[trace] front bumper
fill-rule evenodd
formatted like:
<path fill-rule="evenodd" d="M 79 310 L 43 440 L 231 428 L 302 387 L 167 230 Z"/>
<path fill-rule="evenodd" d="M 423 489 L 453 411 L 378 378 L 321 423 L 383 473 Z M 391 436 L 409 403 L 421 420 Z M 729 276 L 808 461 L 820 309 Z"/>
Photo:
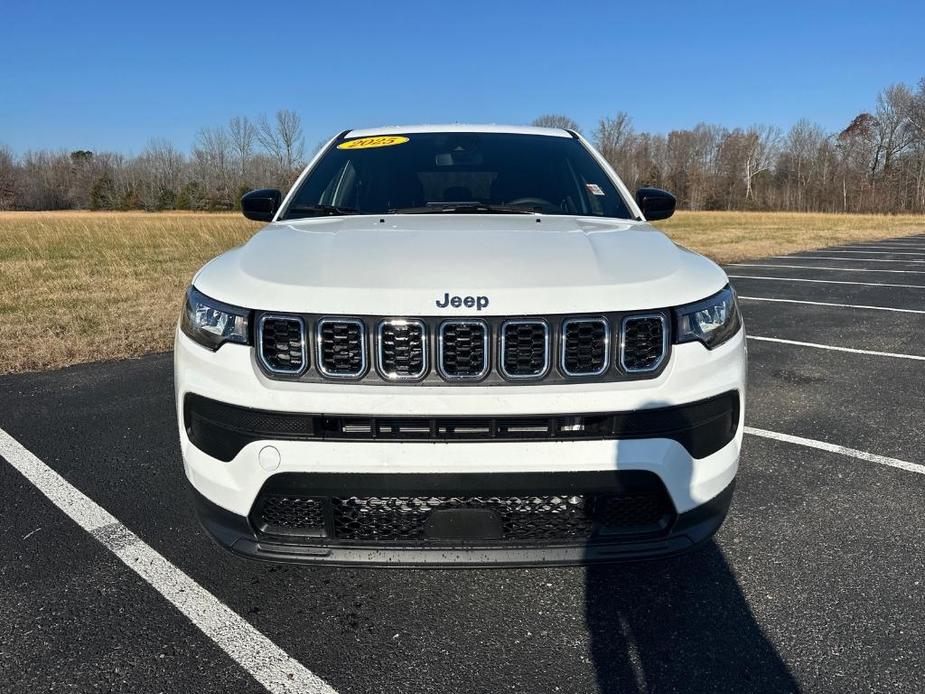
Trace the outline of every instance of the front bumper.
<path fill-rule="evenodd" d="M 491 564 L 578 563 L 642 558 L 682 552 L 710 537 L 722 522 L 729 505 L 742 441 L 746 360 L 743 332 L 712 352 L 695 343 L 676 345 L 666 368 L 656 379 L 630 382 L 555 386 L 419 387 L 295 383 L 267 380 L 255 365 L 251 349 L 231 344 L 209 353 L 179 333 L 175 351 L 175 375 L 181 447 L 186 474 L 193 487 L 203 525 L 222 545 L 241 555 L 277 561 L 397 564 Z M 288 475 L 331 475 L 345 483 L 350 475 L 376 475 L 381 480 L 394 480 L 404 475 L 424 475 L 437 485 L 428 493 L 456 497 L 467 491 L 460 486 L 460 475 L 497 480 L 512 475 L 496 492 L 510 491 L 511 478 L 522 493 L 534 494 L 552 478 L 563 482 L 554 493 L 574 491 L 582 474 L 610 474 L 647 473 L 658 481 L 671 505 L 671 520 L 656 532 L 651 528 L 601 542 L 482 543 L 469 537 L 457 544 L 336 543 L 274 536 L 257 530 L 252 514 L 263 490 Z M 712 447 L 706 455 L 682 435 L 654 430 L 643 436 L 555 440 L 350 440 L 324 432 L 312 437 L 267 434 L 239 437 L 235 444 L 212 456 L 196 445 L 185 424 L 187 395 L 269 413 L 318 413 L 371 418 L 483 418 L 608 413 L 643 415 L 713 399 L 734 392 L 739 404 L 731 431 L 720 448 Z M 387 482 L 384 489 L 367 488 L 370 496 L 406 492 Z M 578 493 L 607 490 L 600 477 Z M 359 494 L 343 483 L 337 497 Z"/>
<path fill-rule="evenodd" d="M 221 546 L 237 555 L 256 560 L 290 563 L 321 563 L 337 565 L 416 566 L 481 566 L 576 565 L 662 558 L 690 551 L 710 539 L 720 527 L 729 509 L 734 487 L 733 481 L 710 501 L 680 515 L 671 515 L 661 529 L 646 528 L 637 533 L 583 542 L 570 542 L 566 540 L 494 544 L 471 538 L 439 541 L 428 544 L 405 545 L 370 541 L 327 545 L 317 539 L 276 537 L 255 531 L 253 519 L 232 513 L 211 502 L 196 490 L 192 490 L 197 514 L 204 529 Z M 538 480 L 528 475 L 518 481 L 504 480 L 506 487 L 525 485 L 535 489 Z M 597 491 L 609 480 L 591 477 Z M 464 488 L 458 479 L 453 479 L 453 494 Z M 474 524 L 481 525 L 482 519 L 474 518 Z M 548 476 L 544 476 L 544 483 L 549 484 Z"/>

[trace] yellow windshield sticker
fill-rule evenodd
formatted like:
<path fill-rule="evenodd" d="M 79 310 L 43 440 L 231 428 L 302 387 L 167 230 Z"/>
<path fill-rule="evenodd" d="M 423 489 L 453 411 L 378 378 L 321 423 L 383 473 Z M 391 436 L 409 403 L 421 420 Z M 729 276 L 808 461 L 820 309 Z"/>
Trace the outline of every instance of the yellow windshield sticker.
<path fill-rule="evenodd" d="M 402 144 L 409 141 L 409 137 L 399 136 L 376 136 L 357 139 L 344 142 L 338 145 L 338 149 L 360 149 L 384 147 Z"/>

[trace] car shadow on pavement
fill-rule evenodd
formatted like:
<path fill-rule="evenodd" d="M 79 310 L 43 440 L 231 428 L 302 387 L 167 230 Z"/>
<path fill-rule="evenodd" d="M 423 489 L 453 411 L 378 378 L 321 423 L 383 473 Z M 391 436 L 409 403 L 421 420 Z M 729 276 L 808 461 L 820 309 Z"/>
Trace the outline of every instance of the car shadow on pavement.
<path fill-rule="evenodd" d="M 702 548 L 676 558 L 631 564 L 589 566 L 586 575 L 586 616 L 599 692 L 799 692 L 799 685 L 758 624 L 720 548 L 711 540 Z"/>

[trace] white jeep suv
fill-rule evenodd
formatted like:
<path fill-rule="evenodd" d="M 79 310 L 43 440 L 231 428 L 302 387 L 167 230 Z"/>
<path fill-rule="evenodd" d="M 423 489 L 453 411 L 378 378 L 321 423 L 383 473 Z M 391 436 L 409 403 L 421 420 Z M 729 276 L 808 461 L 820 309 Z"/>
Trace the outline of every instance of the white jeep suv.
<path fill-rule="evenodd" d="M 726 274 L 713 262 L 676 245 L 645 221 L 670 217 L 675 203 L 670 193 L 645 187 L 632 196 L 605 160 L 577 132 L 543 128 L 451 125 L 344 131 L 319 152 L 284 199 L 279 190 L 255 190 L 241 199 L 244 216 L 269 223 L 245 244 L 210 261 L 193 278 L 175 340 L 175 388 L 183 460 L 203 525 L 220 544 L 243 556 L 274 561 L 385 564 L 558 564 L 645 558 L 682 552 L 712 537 L 728 512 L 742 441 L 746 355 L 743 325 Z"/>

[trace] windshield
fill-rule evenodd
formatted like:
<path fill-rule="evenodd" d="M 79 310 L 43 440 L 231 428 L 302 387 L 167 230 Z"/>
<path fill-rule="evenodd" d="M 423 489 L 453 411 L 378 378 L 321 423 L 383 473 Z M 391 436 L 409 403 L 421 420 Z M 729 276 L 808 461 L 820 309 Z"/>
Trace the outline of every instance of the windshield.
<path fill-rule="evenodd" d="M 333 144 L 299 187 L 281 219 L 338 214 L 437 213 L 532 213 L 632 218 L 618 190 L 588 150 L 574 137 L 495 133 L 452 132 L 448 133 L 410 133 L 403 135 L 341 139 Z"/>

